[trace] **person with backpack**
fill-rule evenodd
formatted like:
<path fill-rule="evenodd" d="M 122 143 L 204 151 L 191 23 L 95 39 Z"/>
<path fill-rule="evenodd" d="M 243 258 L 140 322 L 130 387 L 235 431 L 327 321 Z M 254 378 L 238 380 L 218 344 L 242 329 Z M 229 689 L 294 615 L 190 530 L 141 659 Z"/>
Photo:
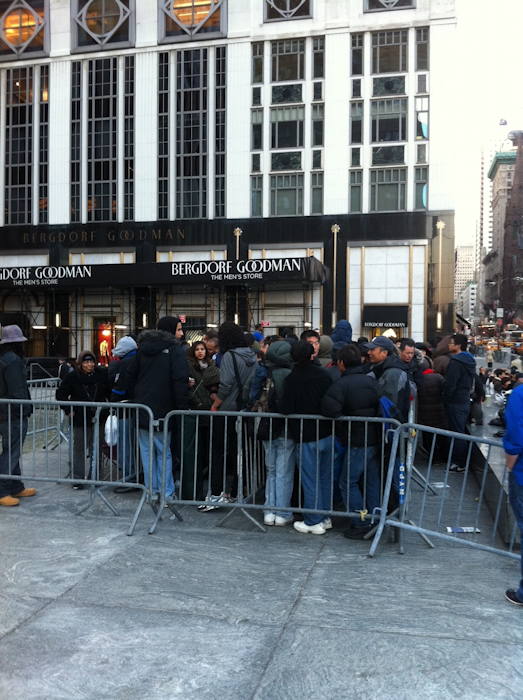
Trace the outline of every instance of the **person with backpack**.
<path fill-rule="evenodd" d="M 217 394 L 210 411 L 216 412 L 227 411 L 238 412 L 243 410 L 248 406 L 250 387 L 257 364 L 255 352 L 248 346 L 246 338 L 238 325 L 231 322 L 224 322 L 218 330 L 220 351 L 222 355 L 220 366 L 220 380 Z M 209 485 L 207 497 L 208 505 L 201 508 L 203 512 L 216 509 L 220 504 L 232 501 L 231 492 L 236 478 L 238 445 L 236 431 L 236 419 L 232 416 L 216 416 L 212 418 L 213 457 L 209 472 Z"/>
<path fill-rule="evenodd" d="M 36 489 L 25 487 L 21 479 L 2 479 L 1 475 L 20 476 L 21 472 L 19 461 L 23 444 L 27 431 L 28 419 L 32 412 L 32 406 L 28 404 L 20 404 L 0 405 L 0 433 L 2 445 L 2 451 L 0 455 L 0 506 L 10 507 L 19 505 L 21 498 L 30 497 L 36 495 Z M 27 341 L 18 325 L 9 325 L 2 328 L 0 343 L 0 398 L 15 400 L 18 399 L 27 400 L 31 399 L 28 387 L 26 366 L 23 354 L 23 343 Z"/>
<path fill-rule="evenodd" d="M 293 523 L 292 511 L 289 510 L 293 489 L 295 463 L 295 445 L 284 419 L 266 417 L 261 419 L 258 431 L 258 438 L 262 440 L 265 455 L 266 473 L 264 525 L 284 526 Z M 257 400 L 257 406 L 262 412 L 281 413 L 284 380 L 292 371 L 291 345 L 285 341 L 276 341 L 269 345 L 265 358 L 266 376 L 264 385 Z"/>

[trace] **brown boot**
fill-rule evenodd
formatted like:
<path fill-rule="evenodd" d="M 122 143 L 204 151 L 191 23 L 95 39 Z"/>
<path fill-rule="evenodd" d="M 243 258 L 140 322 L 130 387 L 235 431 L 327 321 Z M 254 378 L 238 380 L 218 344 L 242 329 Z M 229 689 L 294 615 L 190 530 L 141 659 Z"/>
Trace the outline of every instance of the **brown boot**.
<path fill-rule="evenodd" d="M 11 496 L 7 495 L 8 496 L 1 497 L 0 500 L 0 506 L 12 507 L 13 506 L 18 506 L 20 502 L 18 498 L 15 498 Z"/>
<path fill-rule="evenodd" d="M 35 488 L 26 488 L 16 494 L 14 494 L 14 498 L 17 498 L 30 497 L 34 496 L 37 492 Z"/>

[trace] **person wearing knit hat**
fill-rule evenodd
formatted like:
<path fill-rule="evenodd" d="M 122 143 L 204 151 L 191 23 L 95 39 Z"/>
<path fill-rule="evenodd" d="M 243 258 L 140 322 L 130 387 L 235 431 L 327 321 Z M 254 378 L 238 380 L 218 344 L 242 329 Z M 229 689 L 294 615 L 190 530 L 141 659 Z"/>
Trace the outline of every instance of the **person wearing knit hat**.
<path fill-rule="evenodd" d="M 21 498 L 34 496 L 37 491 L 33 488 L 26 488 L 20 479 L 2 479 L 1 475 L 20 476 L 21 472 L 19 460 L 23 443 L 27 430 L 28 418 L 32 411 L 31 404 L 18 404 L 14 403 L 0 406 L 0 433 L 2 445 L 2 451 L 0 455 L 0 506 L 18 506 Z M 27 339 L 18 325 L 9 325 L 2 328 L 0 343 L 0 385 L 2 389 L 0 397 L 13 400 L 31 400 L 27 382 L 25 361 L 23 355 L 23 344 Z"/>

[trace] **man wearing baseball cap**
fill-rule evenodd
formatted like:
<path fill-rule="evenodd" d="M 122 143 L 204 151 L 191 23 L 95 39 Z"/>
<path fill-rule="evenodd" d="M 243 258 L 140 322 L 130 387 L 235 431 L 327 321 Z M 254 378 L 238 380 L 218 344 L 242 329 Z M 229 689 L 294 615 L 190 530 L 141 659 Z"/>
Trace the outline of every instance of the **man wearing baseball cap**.
<path fill-rule="evenodd" d="M 389 338 L 382 336 L 377 336 L 370 342 L 363 345 L 368 354 L 374 375 L 378 381 L 379 398 L 386 397 L 394 405 L 390 416 L 402 422 L 406 422 L 408 417 L 411 389 L 408 375 L 405 364 L 399 358 L 394 344 Z"/>
<path fill-rule="evenodd" d="M 2 452 L 0 456 L 0 506 L 18 506 L 21 498 L 34 496 L 37 491 L 33 488 L 26 488 L 20 479 L 2 479 L 2 475 L 17 476 L 21 475 L 19 460 L 23 443 L 27 430 L 28 418 L 32 411 L 31 404 L 0 404 L 0 434 L 2 441 Z M 27 383 L 25 362 L 23 354 L 23 343 L 27 341 L 19 326 L 15 325 L 3 326 L 1 331 L 0 348 L 0 397 L 6 399 L 17 399 L 30 400 L 30 395 Z"/>

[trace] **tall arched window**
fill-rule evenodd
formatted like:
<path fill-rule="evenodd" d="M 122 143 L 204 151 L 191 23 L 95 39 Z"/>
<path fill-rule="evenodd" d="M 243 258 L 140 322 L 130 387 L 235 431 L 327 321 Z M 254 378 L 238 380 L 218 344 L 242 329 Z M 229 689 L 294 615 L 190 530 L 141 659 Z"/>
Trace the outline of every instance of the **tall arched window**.
<path fill-rule="evenodd" d="M 133 40 L 133 26 L 131 21 L 134 8 L 134 0 L 73 0 L 72 6 L 73 10 L 74 28 L 76 32 L 76 49 L 87 50 L 91 47 L 97 49 L 104 47 L 117 48 L 131 45 Z"/>
<path fill-rule="evenodd" d="M 226 0 L 160 0 L 163 20 L 164 19 L 163 36 L 166 41 L 172 38 L 184 39 L 214 36 L 223 36 L 225 32 L 225 10 Z"/>
<path fill-rule="evenodd" d="M 24 54 L 43 55 L 45 50 L 47 23 L 47 0 L 2 0 L 0 4 L 0 57 L 15 58 Z"/>

